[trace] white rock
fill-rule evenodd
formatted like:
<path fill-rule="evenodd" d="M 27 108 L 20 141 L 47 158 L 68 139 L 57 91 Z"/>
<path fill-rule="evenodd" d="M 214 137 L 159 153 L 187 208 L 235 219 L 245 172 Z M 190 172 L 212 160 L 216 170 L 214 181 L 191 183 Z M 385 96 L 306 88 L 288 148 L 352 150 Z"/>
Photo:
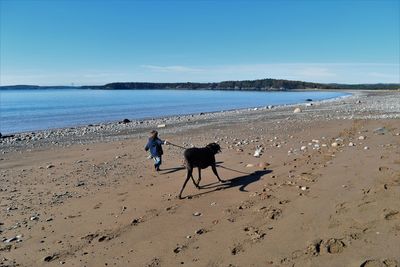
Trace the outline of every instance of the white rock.
<path fill-rule="evenodd" d="M 161 125 L 157 125 L 157 128 L 165 128 L 167 126 L 164 124 L 159 124 Z"/>
<path fill-rule="evenodd" d="M 253 156 L 256 157 L 260 157 L 262 150 L 261 146 L 259 149 L 258 147 L 255 151 Z"/>
<path fill-rule="evenodd" d="M 302 151 L 304 151 L 308 148 L 306 146 L 302 146 L 300 149 Z"/>
<path fill-rule="evenodd" d="M 349 142 L 348 146 L 351 147 L 356 145 L 352 142 Z"/>
<path fill-rule="evenodd" d="M 336 142 L 334 142 L 330 145 L 333 147 L 338 147 L 338 143 Z"/>
<path fill-rule="evenodd" d="M 254 167 L 254 164 L 247 164 L 246 167 L 249 168 Z"/>
<path fill-rule="evenodd" d="M 367 138 L 364 136 L 360 136 L 359 135 L 358 140 L 365 140 Z"/>
<path fill-rule="evenodd" d="M 300 113 L 303 111 L 299 108 L 295 108 L 293 112 L 294 113 Z"/>
<path fill-rule="evenodd" d="M 369 148 L 370 147 L 366 146 L 365 145 L 364 150 L 368 150 Z"/>

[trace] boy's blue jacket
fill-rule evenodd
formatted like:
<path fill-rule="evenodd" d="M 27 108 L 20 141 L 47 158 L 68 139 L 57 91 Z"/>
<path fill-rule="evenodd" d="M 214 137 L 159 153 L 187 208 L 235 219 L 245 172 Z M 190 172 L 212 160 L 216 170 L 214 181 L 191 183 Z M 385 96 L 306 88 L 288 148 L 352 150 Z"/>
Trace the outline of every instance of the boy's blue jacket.
<path fill-rule="evenodd" d="M 148 142 L 145 147 L 146 152 L 147 151 L 150 150 L 151 156 L 155 157 L 159 157 L 159 156 L 163 155 L 162 145 L 165 142 L 158 138 L 152 139 L 154 138 L 149 138 Z"/>

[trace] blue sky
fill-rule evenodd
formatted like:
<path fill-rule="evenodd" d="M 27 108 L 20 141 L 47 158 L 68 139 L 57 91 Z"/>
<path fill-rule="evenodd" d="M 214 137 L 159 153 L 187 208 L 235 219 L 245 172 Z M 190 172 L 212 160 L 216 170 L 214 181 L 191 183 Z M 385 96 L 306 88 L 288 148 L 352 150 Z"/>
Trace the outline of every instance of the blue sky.
<path fill-rule="evenodd" d="M 400 82 L 400 0 L 368 0 L 248 1 L 156 1 L 36 0 L 1 0 L 0 33 L 0 81 L 2 85 L 13 84 L 65 85 L 100 84 L 116 81 L 143 81 L 162 82 L 191 81 L 196 82 L 269 78 L 278 78 L 322 82 L 363 83 L 388 82 Z"/>

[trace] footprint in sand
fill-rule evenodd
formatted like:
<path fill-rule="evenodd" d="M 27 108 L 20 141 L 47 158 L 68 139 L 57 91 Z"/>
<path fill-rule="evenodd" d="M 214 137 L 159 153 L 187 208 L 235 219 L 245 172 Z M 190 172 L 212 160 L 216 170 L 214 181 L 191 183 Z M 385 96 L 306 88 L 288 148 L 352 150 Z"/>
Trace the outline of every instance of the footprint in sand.
<path fill-rule="evenodd" d="M 384 166 L 381 166 L 377 169 L 381 172 L 390 170 L 389 169 L 389 168 Z"/>
<path fill-rule="evenodd" d="M 102 205 L 101 201 L 100 203 L 96 204 L 93 208 L 94 209 L 99 209 Z"/>
<path fill-rule="evenodd" d="M 398 211 L 390 211 L 384 215 L 384 218 L 387 220 L 400 219 L 400 212 Z"/>
<path fill-rule="evenodd" d="M 386 259 L 382 261 L 380 260 L 373 259 L 371 260 L 367 260 L 360 265 L 360 267 L 397 267 L 398 265 L 398 261 L 389 259 Z"/>
<path fill-rule="evenodd" d="M 325 240 L 319 239 L 314 241 L 311 245 L 308 246 L 305 253 L 313 256 L 317 256 L 322 253 L 337 254 L 341 253 L 344 249 L 347 246 L 339 239 L 333 238 L 329 238 L 331 239 Z"/>
<path fill-rule="evenodd" d="M 249 227 L 245 227 L 243 230 L 245 231 L 250 238 L 252 242 L 257 242 L 264 238 L 266 234 L 262 232 L 258 229 L 254 227 L 250 226 Z"/>
<path fill-rule="evenodd" d="M 161 266 L 161 260 L 158 258 L 153 258 L 150 262 L 150 263 L 145 266 L 149 267 L 156 267 Z"/>
<path fill-rule="evenodd" d="M 336 239 L 332 238 L 327 241 L 325 245 L 327 249 L 328 253 L 333 254 L 337 254 L 343 252 L 345 245 L 341 240 Z"/>
<path fill-rule="evenodd" d="M 231 250 L 231 254 L 233 255 L 237 255 L 239 253 L 244 251 L 243 248 L 244 247 L 240 244 L 238 244 L 234 246 Z"/>
<path fill-rule="evenodd" d="M 341 214 L 347 212 L 348 210 L 347 206 L 346 208 L 347 202 L 344 202 L 342 203 L 337 204 L 335 208 L 336 208 L 336 209 L 335 213 L 337 214 Z"/>

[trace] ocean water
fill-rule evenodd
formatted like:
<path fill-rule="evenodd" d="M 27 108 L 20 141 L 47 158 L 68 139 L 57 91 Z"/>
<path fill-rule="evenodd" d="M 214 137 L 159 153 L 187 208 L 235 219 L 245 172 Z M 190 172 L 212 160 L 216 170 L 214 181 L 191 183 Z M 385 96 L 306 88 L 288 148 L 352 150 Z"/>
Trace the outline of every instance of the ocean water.
<path fill-rule="evenodd" d="M 4 134 L 33 131 L 52 128 L 71 127 L 81 125 L 121 120 L 125 118 L 131 119 L 141 119 L 161 117 L 175 115 L 189 114 L 272 105 L 291 104 L 304 102 L 308 98 L 315 100 L 329 99 L 345 95 L 344 93 L 336 92 L 263 92 L 192 90 L 94 90 L 72 89 L 40 89 L 36 90 L 0 90 L 0 132 Z"/>

